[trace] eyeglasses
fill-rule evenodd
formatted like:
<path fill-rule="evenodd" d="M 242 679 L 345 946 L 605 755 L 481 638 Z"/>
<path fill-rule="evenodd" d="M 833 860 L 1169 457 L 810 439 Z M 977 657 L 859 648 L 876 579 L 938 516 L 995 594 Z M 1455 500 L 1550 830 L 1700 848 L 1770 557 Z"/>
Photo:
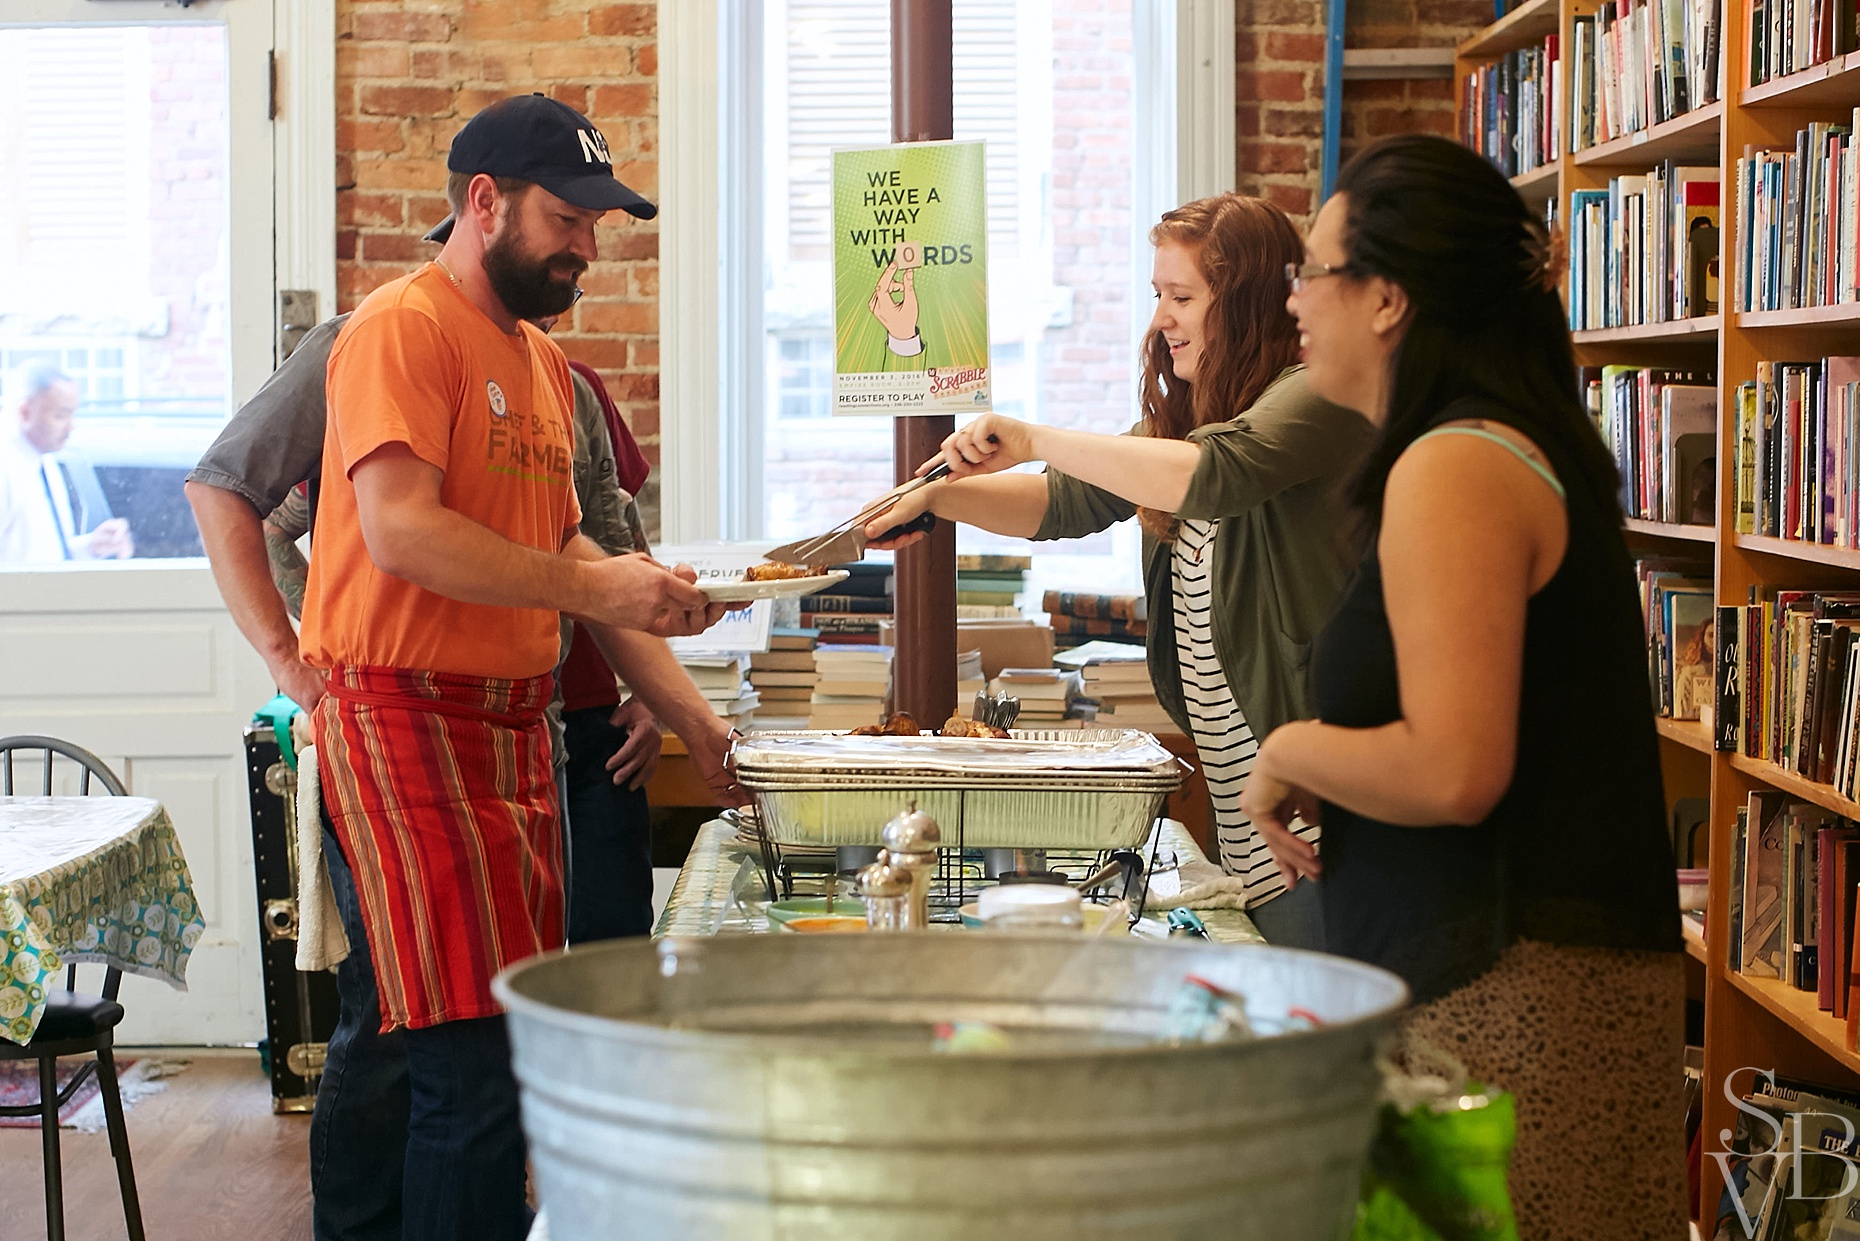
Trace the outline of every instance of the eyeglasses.
<path fill-rule="evenodd" d="M 1286 263 L 1284 270 L 1287 282 L 1293 292 L 1298 292 L 1311 281 L 1326 276 L 1355 274 L 1353 270 L 1348 264 L 1334 266 L 1320 263 Z"/>

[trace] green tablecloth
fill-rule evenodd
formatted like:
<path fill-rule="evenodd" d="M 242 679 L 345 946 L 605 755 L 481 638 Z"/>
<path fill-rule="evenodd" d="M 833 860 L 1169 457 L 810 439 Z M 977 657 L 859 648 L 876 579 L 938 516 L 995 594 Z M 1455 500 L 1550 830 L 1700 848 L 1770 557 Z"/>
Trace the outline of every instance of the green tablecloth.
<path fill-rule="evenodd" d="M 187 961 L 205 926 L 175 832 L 163 807 L 153 799 L 132 797 L 0 798 L 0 1036 L 21 1044 L 30 1040 L 43 1014 L 52 976 L 72 962 L 100 963 L 165 982 L 184 991 Z"/>
<path fill-rule="evenodd" d="M 767 931 L 765 919 L 750 916 L 730 898 L 731 883 L 745 859 L 758 859 L 755 849 L 737 843 L 734 826 L 715 819 L 701 828 L 655 929 L 655 935 L 707 935 L 723 933 L 757 933 Z M 1144 929 L 1158 932 L 1172 904 L 1168 896 L 1175 891 L 1172 862 L 1205 860 L 1186 828 L 1174 820 L 1164 820 L 1158 858 L 1159 873 L 1153 880 Z M 1261 943 L 1265 942 L 1245 913 L 1230 908 L 1199 911 L 1212 939 L 1226 943 Z"/>

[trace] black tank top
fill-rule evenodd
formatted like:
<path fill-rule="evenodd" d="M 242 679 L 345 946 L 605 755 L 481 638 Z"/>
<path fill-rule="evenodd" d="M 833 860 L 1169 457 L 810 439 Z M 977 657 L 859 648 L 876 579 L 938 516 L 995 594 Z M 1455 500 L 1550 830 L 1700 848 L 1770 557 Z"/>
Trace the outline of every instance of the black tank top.
<path fill-rule="evenodd" d="M 1328 950 L 1386 967 L 1407 979 L 1418 1003 L 1437 998 L 1485 972 L 1507 946 L 1522 938 L 1569 946 L 1678 951 L 1681 946 L 1674 856 L 1665 827 L 1664 796 L 1635 578 L 1618 521 L 1555 448 L 1539 445 L 1567 490 L 1568 548 L 1554 577 L 1528 602 L 1516 764 L 1512 784 L 1488 818 L 1476 826 L 1394 826 L 1327 803 L 1323 807 L 1321 892 Z M 1322 721 L 1366 729 L 1400 718 L 1397 667 L 1373 543 L 1335 614 L 1313 647 L 1313 701 Z M 1443 411 L 1435 424 L 1476 417 L 1515 425 L 1507 410 L 1482 402 L 1462 401 Z"/>

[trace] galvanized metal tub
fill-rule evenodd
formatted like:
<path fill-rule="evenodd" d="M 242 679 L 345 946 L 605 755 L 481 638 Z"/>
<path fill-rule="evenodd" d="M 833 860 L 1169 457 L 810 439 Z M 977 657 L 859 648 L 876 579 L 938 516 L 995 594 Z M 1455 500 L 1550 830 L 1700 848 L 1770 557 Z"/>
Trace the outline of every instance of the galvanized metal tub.
<path fill-rule="evenodd" d="M 804 1241 L 844 1237 L 922 1241 L 1215 1238 L 1329 1241 L 1346 1233 L 1378 1100 L 1373 1048 L 1407 999 L 1403 983 L 1383 970 L 1319 954 L 1263 947 L 928 932 L 918 935 L 732 937 L 613 942 L 534 959 L 501 974 L 495 990 L 508 1010 L 526 1134 L 553 1240 Z M 1170 1047 L 1152 1039 L 1185 974 L 1197 973 L 1246 996 L 1254 1022 L 1269 1027 L 1293 1006 L 1318 1014 L 1325 1026 L 1249 1042 Z M 986 1020 L 1011 1032 L 1009 1050 L 967 1054 L 933 1052 L 930 1025 L 944 1020 Z"/>

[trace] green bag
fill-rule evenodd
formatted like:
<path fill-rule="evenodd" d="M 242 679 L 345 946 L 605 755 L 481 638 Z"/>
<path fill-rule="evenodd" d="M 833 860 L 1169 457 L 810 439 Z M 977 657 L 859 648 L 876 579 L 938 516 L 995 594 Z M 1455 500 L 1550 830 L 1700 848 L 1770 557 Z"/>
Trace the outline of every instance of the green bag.
<path fill-rule="evenodd" d="M 1518 1234 L 1507 1183 L 1509 1159 L 1517 1132 L 1514 1097 L 1465 1080 L 1465 1070 L 1443 1054 L 1430 1054 L 1455 1070 L 1449 1077 L 1417 1077 L 1400 1074 L 1385 1062 L 1385 1092 L 1395 1100 L 1384 1105 L 1363 1181 L 1352 1241 L 1517 1241 Z"/>

